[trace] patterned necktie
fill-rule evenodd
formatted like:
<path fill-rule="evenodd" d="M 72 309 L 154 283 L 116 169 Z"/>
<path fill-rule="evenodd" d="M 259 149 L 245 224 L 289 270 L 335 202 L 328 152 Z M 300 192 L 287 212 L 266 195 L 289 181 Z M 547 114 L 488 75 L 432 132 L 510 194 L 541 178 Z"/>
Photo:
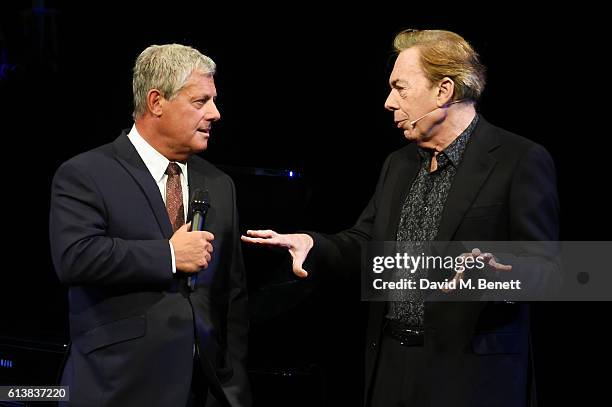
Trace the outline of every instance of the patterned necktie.
<path fill-rule="evenodd" d="M 167 174 L 166 193 L 166 206 L 170 221 L 174 232 L 182 226 L 185 222 L 183 200 L 183 195 L 180 177 L 181 173 L 181 170 L 178 164 L 170 162 L 165 173 Z"/>

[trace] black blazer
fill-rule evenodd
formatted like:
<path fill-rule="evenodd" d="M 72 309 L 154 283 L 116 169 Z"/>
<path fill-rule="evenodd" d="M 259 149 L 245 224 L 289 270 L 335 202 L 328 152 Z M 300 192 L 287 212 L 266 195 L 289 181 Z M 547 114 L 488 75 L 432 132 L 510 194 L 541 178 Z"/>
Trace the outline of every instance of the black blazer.
<path fill-rule="evenodd" d="M 50 238 L 53 261 L 60 280 L 69 286 L 71 348 L 61 381 L 70 387 L 71 405 L 96 406 L 178 406 L 186 404 L 192 376 L 194 340 L 194 326 L 203 358 L 203 367 L 211 391 L 222 405 L 242 406 L 251 405 L 245 368 L 248 323 L 245 278 L 239 235 L 234 185 L 229 177 L 201 158 L 193 155 L 188 161 L 189 195 L 197 188 L 206 188 L 210 191 L 211 205 L 204 227 L 215 235 L 214 249 L 209 267 L 199 273 L 195 290 L 189 296 L 184 289 L 184 276 L 172 273 L 169 239 L 172 235 L 172 228 L 158 187 L 124 131 L 114 142 L 77 156 L 60 166 L 53 180 L 50 213 Z"/>
<path fill-rule="evenodd" d="M 531 240 L 558 241 L 558 204 L 554 166 L 551 158 L 544 148 L 526 139 L 494 126 L 481 118 L 471 136 L 456 174 L 443 211 L 436 240 L 445 241 L 526 241 Z M 514 303 L 450 302 L 425 302 L 425 347 L 428 354 L 428 372 L 414 372 L 428 376 L 432 406 L 524 406 L 526 401 L 528 354 L 528 310 L 526 304 Z M 395 241 L 402 204 L 420 167 L 420 159 L 414 143 L 390 154 L 385 162 L 373 197 L 353 227 L 336 235 L 312 234 L 315 244 L 305 267 L 315 270 L 323 268 L 346 271 L 360 269 L 360 252 L 365 241 Z M 385 303 L 373 301 L 370 305 L 365 366 L 366 398 L 369 391 L 377 358 L 385 311 Z"/>

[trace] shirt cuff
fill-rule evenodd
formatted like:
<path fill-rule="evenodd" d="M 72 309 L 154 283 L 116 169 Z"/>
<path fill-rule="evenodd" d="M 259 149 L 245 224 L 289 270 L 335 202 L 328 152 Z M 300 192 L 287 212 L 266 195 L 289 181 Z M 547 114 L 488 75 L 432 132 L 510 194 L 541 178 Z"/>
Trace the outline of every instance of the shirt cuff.
<path fill-rule="evenodd" d="M 169 241 L 170 248 L 171 252 L 172 264 L 172 273 L 175 274 L 176 274 L 176 264 L 174 251 L 172 243 Z"/>

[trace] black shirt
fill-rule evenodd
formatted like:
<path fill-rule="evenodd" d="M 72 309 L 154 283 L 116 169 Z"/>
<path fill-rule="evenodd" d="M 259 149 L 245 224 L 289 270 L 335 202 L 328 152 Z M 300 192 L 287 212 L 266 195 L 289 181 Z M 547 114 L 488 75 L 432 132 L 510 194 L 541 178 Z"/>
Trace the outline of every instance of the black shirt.
<path fill-rule="evenodd" d="M 466 129 L 449 145 L 442 151 L 436 155 L 437 169 L 430 173 L 431 161 L 435 151 L 430 149 L 417 148 L 421 161 L 419 171 L 403 204 L 398 228 L 397 237 L 398 242 L 426 242 L 434 240 L 437 234 L 442 213 L 455 175 L 462 158 L 467 142 L 478 122 L 477 114 Z M 396 300 L 389 303 L 389 311 L 386 317 L 414 327 L 422 327 L 424 318 L 424 303 L 419 290 L 399 290 L 391 294 L 391 299 Z M 401 278 L 406 278 L 417 281 L 426 274 L 426 270 L 417 270 L 413 273 L 407 272 L 399 273 Z M 419 253 L 417 243 L 410 248 Z"/>

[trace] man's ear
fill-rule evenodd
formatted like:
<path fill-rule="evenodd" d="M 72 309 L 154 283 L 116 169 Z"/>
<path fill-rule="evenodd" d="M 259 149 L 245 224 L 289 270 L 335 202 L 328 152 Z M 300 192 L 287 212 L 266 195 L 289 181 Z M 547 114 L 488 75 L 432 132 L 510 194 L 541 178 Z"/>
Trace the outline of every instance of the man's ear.
<path fill-rule="evenodd" d="M 162 116 L 163 108 L 162 110 L 163 101 L 165 100 L 160 91 L 156 89 L 150 89 L 147 94 L 147 107 L 153 116 L 158 117 Z"/>
<path fill-rule="evenodd" d="M 444 77 L 439 83 L 438 87 L 437 106 L 442 107 L 446 105 L 451 102 L 454 94 L 454 81 L 448 77 Z"/>

